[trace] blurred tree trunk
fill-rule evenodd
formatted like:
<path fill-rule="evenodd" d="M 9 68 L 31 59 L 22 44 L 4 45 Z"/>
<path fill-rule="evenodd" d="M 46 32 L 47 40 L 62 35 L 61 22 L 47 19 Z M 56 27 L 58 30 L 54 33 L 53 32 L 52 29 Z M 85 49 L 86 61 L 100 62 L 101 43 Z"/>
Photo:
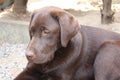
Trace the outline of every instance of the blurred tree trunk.
<path fill-rule="evenodd" d="M 13 12 L 18 13 L 18 14 L 21 13 L 26 13 L 27 4 L 28 0 L 14 0 Z"/>
<path fill-rule="evenodd" d="M 3 4 L 5 0 L 0 0 L 0 4 Z"/>
<path fill-rule="evenodd" d="M 108 24 L 113 22 L 114 20 L 114 13 L 111 8 L 112 2 L 112 0 L 102 0 L 103 4 L 103 9 L 101 9 L 101 23 L 104 24 Z"/>
<path fill-rule="evenodd" d="M 0 0 L 0 10 L 4 10 L 6 8 L 10 6 L 14 3 L 14 0 Z"/>

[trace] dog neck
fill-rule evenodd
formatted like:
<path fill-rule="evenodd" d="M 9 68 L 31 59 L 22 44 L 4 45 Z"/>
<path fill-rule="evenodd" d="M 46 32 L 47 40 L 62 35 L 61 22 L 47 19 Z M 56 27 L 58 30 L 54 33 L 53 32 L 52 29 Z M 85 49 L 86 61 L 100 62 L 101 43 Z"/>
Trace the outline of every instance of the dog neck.
<path fill-rule="evenodd" d="M 82 44 L 82 37 L 80 33 L 79 32 L 75 35 L 76 36 L 72 38 L 70 42 L 69 42 L 67 47 L 65 48 L 61 47 L 63 48 L 58 49 L 55 53 L 55 58 L 44 66 L 43 68 L 43 72 L 47 73 L 50 72 L 63 69 L 66 69 L 72 66 L 74 66 L 76 67 L 78 58 L 80 57 L 80 55 Z M 73 63 L 76 63 L 76 66 L 75 64 L 73 65 Z"/>

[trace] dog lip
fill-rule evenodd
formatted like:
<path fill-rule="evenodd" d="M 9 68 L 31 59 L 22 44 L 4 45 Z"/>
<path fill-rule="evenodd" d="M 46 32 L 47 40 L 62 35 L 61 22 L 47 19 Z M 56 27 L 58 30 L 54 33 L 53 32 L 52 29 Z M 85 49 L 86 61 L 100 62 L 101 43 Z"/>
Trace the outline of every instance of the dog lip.
<path fill-rule="evenodd" d="M 48 62 L 36 61 L 32 61 L 33 63 L 38 64 L 43 64 Z"/>
<path fill-rule="evenodd" d="M 33 63 L 38 64 L 44 64 L 50 62 L 53 58 L 53 56 L 51 56 L 48 60 L 48 58 L 36 59 L 32 61 Z"/>
<path fill-rule="evenodd" d="M 44 59 L 38 60 L 36 59 L 32 61 L 33 63 L 38 64 L 43 64 L 48 62 L 48 60 Z"/>

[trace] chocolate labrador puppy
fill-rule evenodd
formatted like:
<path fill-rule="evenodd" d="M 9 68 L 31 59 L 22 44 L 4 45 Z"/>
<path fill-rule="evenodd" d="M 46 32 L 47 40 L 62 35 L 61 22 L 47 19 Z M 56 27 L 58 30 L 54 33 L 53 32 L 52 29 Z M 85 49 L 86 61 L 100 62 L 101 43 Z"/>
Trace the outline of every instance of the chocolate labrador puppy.
<path fill-rule="evenodd" d="M 105 64 L 109 64 L 108 60 L 103 61 L 103 63 L 98 64 L 97 63 L 98 62 L 103 60 L 102 57 L 96 59 L 96 57 L 101 49 L 101 47 L 105 42 L 112 41 L 117 42 L 115 41 L 120 41 L 120 34 L 119 34 L 105 30 L 100 29 L 87 26 L 80 25 L 78 21 L 74 16 L 67 12 L 59 8 L 55 7 L 45 7 L 40 9 L 33 12 L 30 23 L 29 28 L 30 37 L 30 41 L 26 51 L 26 56 L 29 62 L 28 63 L 24 71 L 23 71 L 13 80 L 110 80 L 107 75 L 101 75 L 97 74 L 102 71 L 107 72 L 105 73 L 109 75 L 111 71 L 107 70 L 108 67 L 101 68 L 103 67 L 100 67 Z M 116 75 L 112 74 L 115 76 L 110 76 L 118 80 L 120 76 L 120 75 Z M 107 53 L 109 50 L 106 49 L 103 53 Z M 113 63 L 108 66 L 112 66 L 115 65 Z M 101 77 L 106 77 L 105 79 L 101 79 Z M 111 51 L 112 54 L 115 51 Z M 96 63 L 96 64 L 94 66 L 95 61 Z M 109 55 L 105 55 L 106 57 Z M 105 59 L 104 55 L 103 56 Z"/>

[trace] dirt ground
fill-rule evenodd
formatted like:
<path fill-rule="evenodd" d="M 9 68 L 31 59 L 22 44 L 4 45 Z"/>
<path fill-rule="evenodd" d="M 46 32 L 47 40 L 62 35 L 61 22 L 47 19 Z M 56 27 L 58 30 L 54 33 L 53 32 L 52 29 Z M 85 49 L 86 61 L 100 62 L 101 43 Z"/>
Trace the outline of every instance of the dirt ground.
<path fill-rule="evenodd" d="M 24 52 L 29 40 L 28 31 L 28 27 L 30 19 L 31 12 L 35 9 L 37 9 L 40 4 L 39 3 L 38 5 L 39 1 L 44 1 L 41 3 L 43 3 L 48 0 L 30 0 L 28 4 L 28 10 L 27 14 L 16 14 L 12 13 L 12 9 L 10 8 L 9 8 L 2 12 L 0 12 L 0 34 L 3 36 L 0 36 L 0 70 L 0 80 L 12 80 L 17 74 L 23 70 L 27 63 L 27 61 L 25 57 Z M 111 24 L 101 24 L 100 15 L 100 11 L 99 11 L 101 4 L 101 0 L 81 0 L 81 2 L 78 2 L 79 6 L 73 5 L 77 7 L 77 8 L 69 6 L 65 6 L 65 10 L 71 13 L 79 19 L 80 24 L 85 25 L 93 26 L 94 27 L 103 28 L 105 29 L 114 31 L 120 33 L 120 0 L 113 0 L 114 2 L 113 10 L 115 11 L 115 21 Z M 14 31 L 15 32 L 18 32 L 14 34 L 16 35 L 13 35 Z M 38 6 L 33 6 L 36 5 Z M 27 35 L 22 35 L 25 34 Z M 75 0 L 77 1 L 79 0 Z M 56 0 L 57 1 L 59 0 Z M 62 3 L 62 0 L 61 1 Z M 72 1 L 71 2 L 72 4 Z M 13 36 L 10 36 L 11 35 Z M 4 37 L 5 36 L 7 37 Z M 14 42 L 11 42 L 12 41 Z"/>

